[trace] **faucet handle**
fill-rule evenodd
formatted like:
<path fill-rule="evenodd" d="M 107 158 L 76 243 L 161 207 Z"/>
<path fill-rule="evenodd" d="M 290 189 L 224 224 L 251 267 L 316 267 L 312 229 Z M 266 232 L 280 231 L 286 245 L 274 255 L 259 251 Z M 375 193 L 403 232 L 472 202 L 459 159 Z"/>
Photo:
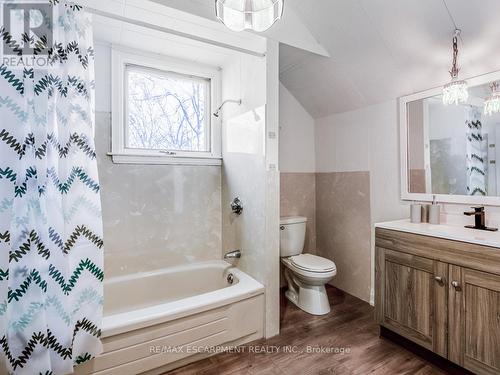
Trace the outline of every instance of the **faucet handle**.
<path fill-rule="evenodd" d="M 485 207 L 483 206 L 473 206 L 475 207 L 471 207 L 475 210 L 472 212 L 464 212 L 464 215 L 470 216 L 474 216 L 475 222 L 474 226 L 470 225 L 465 226 L 466 228 L 483 230 L 492 231 L 496 231 L 499 229 L 497 228 L 486 227 L 486 216 Z"/>
<path fill-rule="evenodd" d="M 241 215 L 243 211 L 243 204 L 239 197 L 235 197 L 237 198 L 234 198 L 230 205 L 231 207 L 232 212 L 236 214 L 237 215 Z"/>
<path fill-rule="evenodd" d="M 479 215 L 483 214 L 485 209 L 484 206 L 473 206 L 470 208 L 474 209 L 474 211 L 464 212 L 464 215 L 471 216 L 475 215 Z"/>

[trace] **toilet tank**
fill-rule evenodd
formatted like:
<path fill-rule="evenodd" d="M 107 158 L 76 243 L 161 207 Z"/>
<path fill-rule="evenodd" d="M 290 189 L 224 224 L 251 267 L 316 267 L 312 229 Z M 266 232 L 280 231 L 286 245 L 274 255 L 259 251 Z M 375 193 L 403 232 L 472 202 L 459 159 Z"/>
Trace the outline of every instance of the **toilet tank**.
<path fill-rule="evenodd" d="M 296 216 L 292 217 L 282 217 L 280 220 L 280 257 L 287 257 L 301 254 L 304 247 L 307 218 L 303 217 Z"/>

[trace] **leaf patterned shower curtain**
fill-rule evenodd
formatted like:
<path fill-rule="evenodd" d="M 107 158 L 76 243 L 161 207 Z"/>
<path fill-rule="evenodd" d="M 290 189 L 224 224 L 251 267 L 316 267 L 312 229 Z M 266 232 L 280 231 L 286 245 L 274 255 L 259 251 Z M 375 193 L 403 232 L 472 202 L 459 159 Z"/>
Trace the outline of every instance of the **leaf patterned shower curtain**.
<path fill-rule="evenodd" d="M 466 124 L 467 128 L 466 153 L 467 175 L 467 195 L 487 195 L 486 175 L 487 171 L 486 160 L 487 155 L 486 146 L 483 137 L 482 130 L 481 113 L 479 108 L 474 106 L 470 106 L 466 108 L 467 114 Z"/>
<path fill-rule="evenodd" d="M 94 79 L 91 19 L 80 7 L 60 0 L 45 1 L 52 13 L 53 43 L 47 46 L 47 66 L 0 66 L 0 373 L 27 374 L 66 374 L 72 372 L 74 364 L 87 361 L 101 351 L 100 334 L 103 295 L 102 284 L 103 279 L 102 226 L 96 156 L 94 149 Z M 2 27 L 0 36 L 13 46 L 19 59 L 24 57 L 8 29 Z"/>

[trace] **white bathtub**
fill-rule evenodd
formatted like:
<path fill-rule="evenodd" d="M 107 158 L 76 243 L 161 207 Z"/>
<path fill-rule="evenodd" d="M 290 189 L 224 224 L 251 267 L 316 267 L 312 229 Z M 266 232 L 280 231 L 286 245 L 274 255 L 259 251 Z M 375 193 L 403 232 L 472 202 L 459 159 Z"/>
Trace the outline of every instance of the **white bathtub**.
<path fill-rule="evenodd" d="M 127 276 L 107 279 L 104 286 L 105 296 L 102 339 L 104 348 L 102 355 L 89 363 L 78 367 L 76 374 L 107 374 L 134 375 L 142 373 L 160 373 L 214 353 L 213 349 L 206 351 L 202 349 L 224 344 L 242 344 L 262 337 L 264 320 L 264 287 L 246 274 L 223 261 L 211 261 Z M 231 272 L 234 280 L 231 285 L 227 279 Z"/>

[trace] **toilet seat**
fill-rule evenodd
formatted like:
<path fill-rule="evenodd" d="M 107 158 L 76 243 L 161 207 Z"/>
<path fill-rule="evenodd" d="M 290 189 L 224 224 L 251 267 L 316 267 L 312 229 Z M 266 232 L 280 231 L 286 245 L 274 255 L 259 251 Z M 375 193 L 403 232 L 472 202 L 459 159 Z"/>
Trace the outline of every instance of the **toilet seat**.
<path fill-rule="evenodd" d="M 305 253 L 295 256 L 289 258 L 291 262 L 294 267 L 304 271 L 318 273 L 328 273 L 336 271 L 336 266 L 334 262 L 328 259 L 314 255 Z"/>

